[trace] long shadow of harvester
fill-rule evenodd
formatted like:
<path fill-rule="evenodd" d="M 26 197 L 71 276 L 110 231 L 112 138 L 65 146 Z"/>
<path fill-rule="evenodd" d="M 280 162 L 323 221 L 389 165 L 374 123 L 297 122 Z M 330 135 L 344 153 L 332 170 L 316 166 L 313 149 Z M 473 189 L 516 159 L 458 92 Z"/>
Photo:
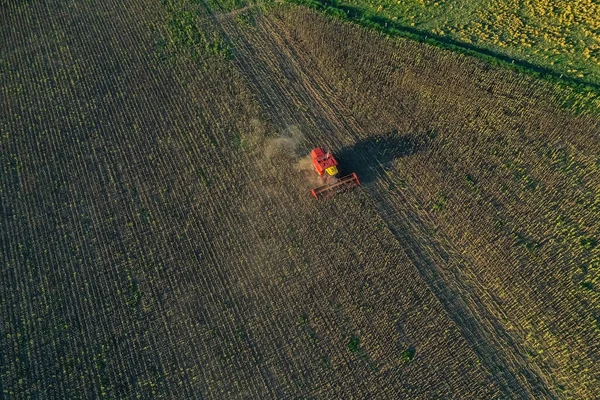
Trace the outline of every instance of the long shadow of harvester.
<path fill-rule="evenodd" d="M 399 158 L 409 156 L 418 152 L 424 149 L 434 136 L 430 133 L 420 135 L 410 134 L 399 134 L 397 130 L 393 131 L 368 138 L 360 141 L 350 146 L 346 146 L 336 152 L 336 156 L 339 160 L 342 175 L 356 172 L 361 183 L 368 183 L 373 181 L 385 173 L 385 169 L 391 166 L 393 161 Z"/>

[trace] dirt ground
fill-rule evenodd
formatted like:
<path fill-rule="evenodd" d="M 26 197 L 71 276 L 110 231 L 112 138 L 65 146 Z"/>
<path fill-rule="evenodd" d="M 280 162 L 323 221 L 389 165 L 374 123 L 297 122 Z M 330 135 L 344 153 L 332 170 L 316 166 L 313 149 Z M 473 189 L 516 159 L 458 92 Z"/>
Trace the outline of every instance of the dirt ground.
<path fill-rule="evenodd" d="M 565 215 L 562 193 L 573 193 L 572 220 L 593 221 L 599 209 L 585 207 L 600 182 L 593 164 L 599 150 L 597 117 L 570 115 L 558 107 L 553 89 L 462 57 L 409 42 L 398 43 L 290 6 L 252 7 L 225 15 L 199 10 L 195 22 L 229 45 L 229 57 L 192 59 L 162 46 L 170 10 L 162 1 L 13 2 L 2 6 L 2 89 L 6 104 L 0 122 L 1 285 L 0 388 L 6 397 L 213 398 L 524 398 L 591 397 L 598 386 L 598 294 L 572 283 L 580 263 L 592 277 L 597 248 L 589 244 L 571 251 L 569 245 L 598 233 L 598 222 L 579 227 L 576 236 L 567 240 L 546 221 Z M 316 182 L 302 161 L 314 145 L 334 150 L 346 171 L 357 171 L 363 186 L 325 202 L 316 202 L 308 192 Z M 574 167 L 564 172 L 545 156 L 549 149 L 568 149 Z M 514 156 L 509 163 L 500 159 L 505 153 Z"/>

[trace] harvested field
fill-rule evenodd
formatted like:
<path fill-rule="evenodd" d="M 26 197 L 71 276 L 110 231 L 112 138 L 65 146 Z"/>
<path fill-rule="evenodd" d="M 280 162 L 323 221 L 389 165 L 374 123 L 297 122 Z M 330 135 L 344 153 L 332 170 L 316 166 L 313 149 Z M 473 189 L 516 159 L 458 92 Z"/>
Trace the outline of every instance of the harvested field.
<path fill-rule="evenodd" d="M 189 1 L 82 1 L 13 2 L 0 8 L 2 36 L 2 94 L 7 101 L 0 120 L 0 222 L 2 262 L 0 266 L 0 391 L 8 398 L 384 398 L 592 398 L 598 390 L 600 226 L 600 120 L 593 116 L 574 116 L 558 107 L 560 95 L 552 87 L 448 52 L 407 41 L 394 41 L 289 5 L 237 10 Z M 326 202 L 316 202 L 308 193 L 314 179 L 299 167 L 302 158 L 317 144 L 334 150 L 348 169 L 357 171 L 364 185 Z"/>

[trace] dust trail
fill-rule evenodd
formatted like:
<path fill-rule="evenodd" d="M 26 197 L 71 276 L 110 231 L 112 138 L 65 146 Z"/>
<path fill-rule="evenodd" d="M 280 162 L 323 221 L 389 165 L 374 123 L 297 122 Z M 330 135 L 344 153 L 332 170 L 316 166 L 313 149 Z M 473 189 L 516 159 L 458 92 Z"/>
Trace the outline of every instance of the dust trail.
<path fill-rule="evenodd" d="M 265 139 L 264 152 L 265 158 L 271 163 L 278 165 L 283 161 L 301 173 L 310 187 L 315 187 L 321 185 L 322 183 L 313 168 L 310 155 L 307 150 L 310 146 L 305 136 L 297 125 L 290 125 L 282 132 L 278 138 Z"/>
<path fill-rule="evenodd" d="M 266 157 L 271 158 L 272 156 L 279 155 L 279 153 L 284 152 L 294 157 L 298 157 L 299 150 L 306 140 L 305 136 L 297 125 L 290 125 L 282 132 L 281 132 L 279 137 L 266 140 L 265 147 L 265 153 Z"/>
<path fill-rule="evenodd" d="M 299 158 L 295 165 L 295 168 L 300 171 L 313 171 L 313 167 L 312 162 L 310 155 L 306 155 L 305 157 Z"/>
<path fill-rule="evenodd" d="M 295 164 L 295 169 L 301 172 L 310 187 L 317 187 L 323 185 L 324 182 L 322 180 L 316 172 L 312 164 L 312 160 L 310 154 L 306 155 L 306 156 L 299 158 Z"/>

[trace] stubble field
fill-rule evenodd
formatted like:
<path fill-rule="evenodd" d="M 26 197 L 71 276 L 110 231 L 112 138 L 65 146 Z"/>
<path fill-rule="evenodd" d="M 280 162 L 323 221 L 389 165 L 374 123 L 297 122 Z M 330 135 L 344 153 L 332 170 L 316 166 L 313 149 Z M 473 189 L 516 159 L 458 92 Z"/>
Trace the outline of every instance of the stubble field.
<path fill-rule="evenodd" d="M 228 13 L 194 1 L 16 2 L 2 6 L 2 90 L 6 105 L 0 123 L 1 272 L 0 387 L 5 397 L 223 398 L 590 398 L 597 392 L 600 315 L 598 300 L 600 169 L 597 116 L 574 116 L 558 106 L 561 94 L 549 86 L 448 52 L 407 41 L 394 41 L 293 6 L 253 7 Z M 301 161 L 314 145 L 330 148 L 362 178 L 362 187 L 326 202 L 315 202 L 307 191 L 315 183 Z"/>

